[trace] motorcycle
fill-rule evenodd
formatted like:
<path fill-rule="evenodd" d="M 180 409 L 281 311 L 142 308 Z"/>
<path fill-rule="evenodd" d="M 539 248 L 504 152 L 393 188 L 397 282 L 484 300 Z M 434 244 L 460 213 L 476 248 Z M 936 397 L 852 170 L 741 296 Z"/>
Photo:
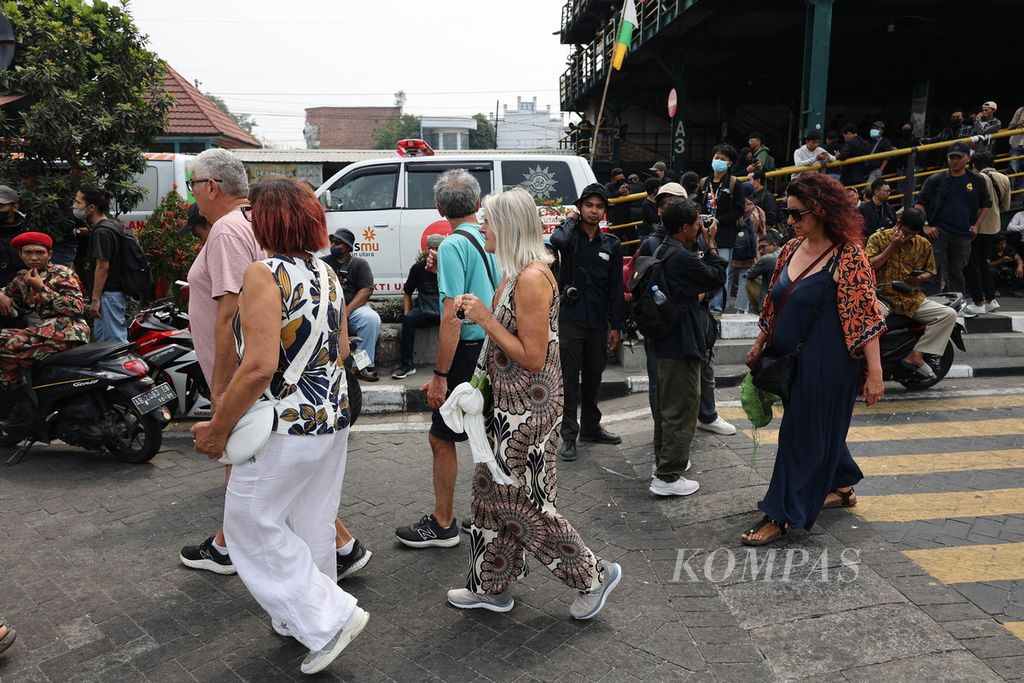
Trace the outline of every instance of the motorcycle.
<path fill-rule="evenodd" d="M 151 368 L 151 375 L 156 382 L 168 382 L 174 390 L 177 397 L 169 406 L 174 417 L 206 418 L 210 415 L 210 391 L 198 362 L 187 316 L 172 300 L 162 300 L 152 307 L 141 311 L 133 318 L 128 327 L 128 339 L 133 341 L 138 352 Z"/>
<path fill-rule="evenodd" d="M 19 462 L 35 443 L 49 443 L 56 440 L 87 449 L 105 449 L 117 460 L 130 463 L 143 463 L 152 459 L 161 447 L 163 429 L 172 417 L 165 404 L 174 399 L 174 392 L 167 383 L 155 384 L 144 361 L 132 351 L 132 345 L 127 342 L 103 342 L 83 345 L 51 356 L 33 365 L 31 376 L 34 396 L 31 423 L 10 432 L 0 427 L 0 446 L 22 446 L 6 461 L 7 466 Z M 12 401 L 7 399 L 0 408 L 4 419 L 13 410 Z"/>
<path fill-rule="evenodd" d="M 191 333 L 188 327 L 188 316 L 172 301 L 159 301 L 154 307 L 139 312 L 129 326 L 129 339 L 134 341 L 139 353 L 151 368 L 151 375 L 155 381 L 167 382 L 174 389 L 176 396 L 170 407 L 175 417 L 205 418 L 210 416 L 210 391 L 195 354 Z M 354 425 L 361 411 L 362 401 L 361 387 L 353 369 L 352 355 L 361 339 L 357 337 L 349 337 L 350 355 L 344 363 L 348 390 L 350 423 Z"/>
<path fill-rule="evenodd" d="M 924 354 L 925 360 L 935 373 L 934 377 L 927 378 L 903 366 L 902 361 L 914 348 L 925 331 L 925 325 L 909 317 L 899 314 L 891 314 L 886 318 L 887 330 L 880 339 L 880 351 L 883 379 L 896 381 L 909 390 L 922 390 L 932 387 L 947 375 L 954 359 L 954 345 L 962 351 L 966 352 L 963 336 L 967 332 L 962 314 L 967 302 L 961 293 L 941 293 L 928 298 L 933 301 L 949 307 L 957 312 L 957 321 L 941 355 Z M 890 285 L 898 292 L 911 295 L 914 291 L 903 281 L 893 281 Z M 884 303 L 889 304 L 884 298 L 879 297 Z"/>

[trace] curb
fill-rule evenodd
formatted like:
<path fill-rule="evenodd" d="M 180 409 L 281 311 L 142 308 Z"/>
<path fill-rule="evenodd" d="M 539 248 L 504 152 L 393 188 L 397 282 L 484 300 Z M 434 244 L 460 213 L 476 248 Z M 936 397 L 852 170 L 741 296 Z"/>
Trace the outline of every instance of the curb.
<path fill-rule="evenodd" d="M 363 412 L 368 415 L 430 412 L 430 408 L 426 405 L 423 394 L 418 388 L 399 386 L 368 386 L 363 383 Z M 954 364 L 945 379 L 964 379 L 978 377 L 997 377 L 1024 376 L 1024 361 L 1018 364 L 978 365 Z M 620 398 L 648 391 L 649 381 L 646 374 L 637 374 L 618 379 L 602 381 L 600 395 L 602 400 Z M 747 367 L 729 365 L 716 367 L 716 386 L 720 388 L 739 387 L 747 372 Z"/>

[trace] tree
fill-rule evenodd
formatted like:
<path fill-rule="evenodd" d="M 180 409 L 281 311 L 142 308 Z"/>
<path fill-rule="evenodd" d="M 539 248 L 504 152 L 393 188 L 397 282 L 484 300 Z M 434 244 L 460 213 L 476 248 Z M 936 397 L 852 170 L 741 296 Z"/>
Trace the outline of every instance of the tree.
<path fill-rule="evenodd" d="M 421 137 L 421 117 L 410 114 L 400 114 L 382 121 L 376 126 L 373 134 L 374 142 L 374 149 L 394 149 L 398 140 Z"/>
<path fill-rule="evenodd" d="M 182 234 L 180 229 L 185 226 L 190 203 L 183 198 L 175 187 L 163 197 L 139 232 L 139 240 L 147 256 L 156 280 L 168 283 L 187 278 L 187 273 L 199 250 L 199 242 L 192 232 Z"/>
<path fill-rule="evenodd" d="M 482 113 L 478 113 L 472 116 L 477 123 L 477 129 L 469 132 L 469 149 L 497 149 L 496 130 L 488 116 Z"/>
<path fill-rule="evenodd" d="M 0 111 L 0 179 L 21 192 L 21 203 L 33 223 L 61 237 L 74 191 L 83 182 L 96 182 L 112 192 L 121 210 L 128 210 L 144 197 L 144 190 L 133 178 L 147 167 L 142 152 L 162 132 L 172 99 L 162 88 L 167 65 L 146 47 L 146 41 L 126 10 L 127 2 L 111 4 L 98 0 L 87 3 L 71 0 L 30 2 L 0 1 L 0 10 L 12 23 L 16 39 L 15 56 L 11 67 L 0 73 L 0 90 L 27 95 L 30 105 L 14 112 Z"/>
<path fill-rule="evenodd" d="M 243 113 L 237 114 L 233 113 L 223 99 L 210 93 L 203 93 L 206 97 L 218 107 L 222 111 L 230 117 L 244 130 L 251 135 L 257 124 L 254 119 L 248 114 Z"/>

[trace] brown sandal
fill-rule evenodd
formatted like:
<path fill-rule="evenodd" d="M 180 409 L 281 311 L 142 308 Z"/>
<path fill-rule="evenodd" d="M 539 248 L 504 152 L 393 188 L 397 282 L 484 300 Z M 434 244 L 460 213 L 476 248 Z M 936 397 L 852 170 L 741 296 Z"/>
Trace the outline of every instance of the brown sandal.
<path fill-rule="evenodd" d="M 0 641 L 0 654 L 5 651 L 15 642 L 17 635 L 16 631 L 4 620 L 4 624 L 0 624 L 0 627 L 6 627 L 7 631 L 3 638 Z"/>
<path fill-rule="evenodd" d="M 839 496 L 839 500 L 831 502 L 825 502 L 822 509 L 833 508 L 846 508 L 856 506 L 857 502 L 854 496 L 855 490 L 851 487 L 849 491 L 842 491 L 838 489 L 834 489 L 829 493 L 833 493 Z"/>
<path fill-rule="evenodd" d="M 758 525 L 741 535 L 740 539 L 743 544 L 749 546 L 763 546 L 777 541 L 788 533 L 788 523 L 773 520 L 765 516 Z M 774 526 L 779 532 L 763 540 L 751 540 L 749 536 L 758 532 L 769 525 Z"/>

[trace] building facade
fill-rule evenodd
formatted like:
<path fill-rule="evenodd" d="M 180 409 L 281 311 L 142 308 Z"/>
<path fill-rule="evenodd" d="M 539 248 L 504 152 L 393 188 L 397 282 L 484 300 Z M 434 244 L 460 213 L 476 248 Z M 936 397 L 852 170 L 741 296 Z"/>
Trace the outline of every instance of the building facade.
<path fill-rule="evenodd" d="M 497 149 L 544 149 L 557 148 L 564 131 L 563 120 L 560 112 L 552 114 L 550 105 L 539 111 L 536 96 L 530 101 L 523 101 L 522 97 L 517 97 L 516 109 L 510 109 L 506 104 L 503 109 L 503 119 L 498 121 L 497 132 Z"/>
<path fill-rule="evenodd" d="M 373 133 L 379 123 L 398 116 L 402 113 L 401 108 L 396 106 L 387 107 L 315 107 L 306 109 L 306 122 L 303 132 L 308 149 L 373 149 L 374 143 Z"/>

